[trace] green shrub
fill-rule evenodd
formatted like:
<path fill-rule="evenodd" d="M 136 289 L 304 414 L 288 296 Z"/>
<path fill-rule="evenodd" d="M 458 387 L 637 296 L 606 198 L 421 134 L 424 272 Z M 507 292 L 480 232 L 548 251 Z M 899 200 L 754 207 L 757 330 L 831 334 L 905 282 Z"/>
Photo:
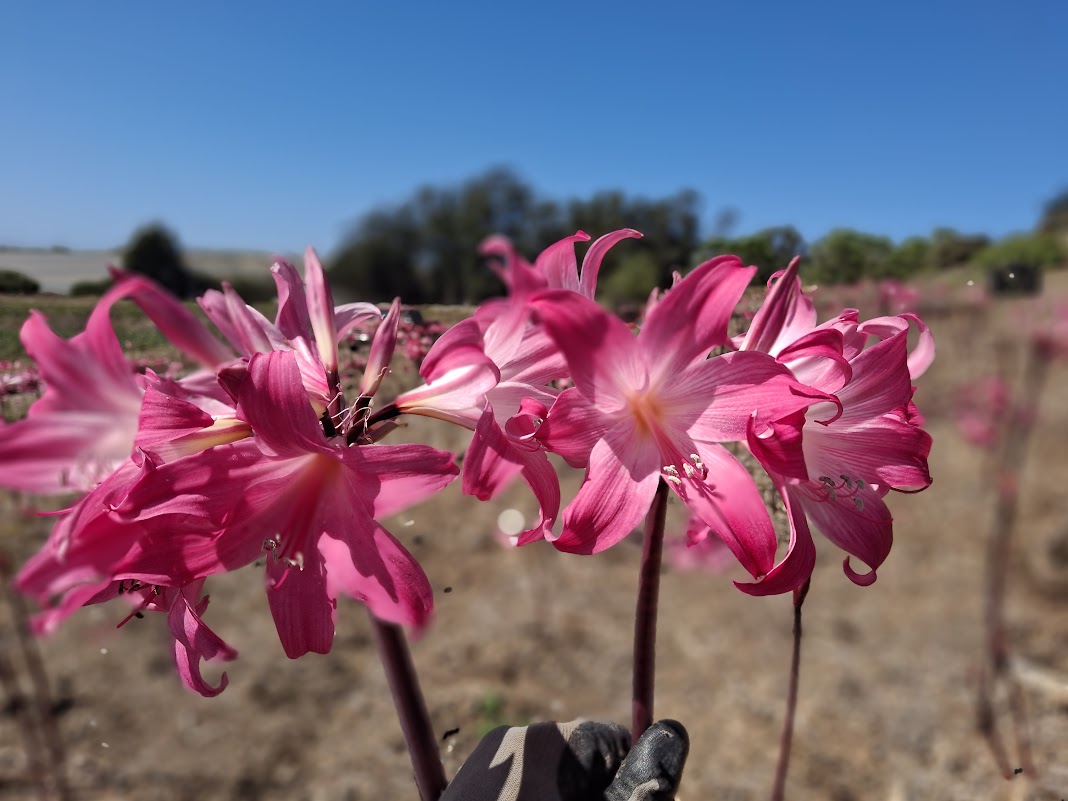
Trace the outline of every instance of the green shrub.
<path fill-rule="evenodd" d="M 101 279 L 78 281 L 71 286 L 69 291 L 71 296 L 92 296 L 104 294 L 112 285 L 112 280 L 108 278 Z"/>
<path fill-rule="evenodd" d="M 0 268 L 0 294 L 18 294 L 22 295 L 37 294 L 40 290 L 40 285 L 36 280 L 24 274 L 14 270 Z"/>
<path fill-rule="evenodd" d="M 277 299 L 277 291 L 276 286 L 268 273 L 265 277 L 245 276 L 235 276 L 228 279 L 233 288 L 247 304 L 256 305 Z M 214 281 L 214 288 L 218 288 L 220 282 Z"/>
<path fill-rule="evenodd" d="M 1048 234 L 1020 234 L 1007 237 L 982 250 L 975 259 L 982 267 L 993 268 L 1015 263 L 1021 263 L 1043 268 L 1051 268 L 1063 266 L 1068 259 L 1065 247 L 1056 236 Z"/>

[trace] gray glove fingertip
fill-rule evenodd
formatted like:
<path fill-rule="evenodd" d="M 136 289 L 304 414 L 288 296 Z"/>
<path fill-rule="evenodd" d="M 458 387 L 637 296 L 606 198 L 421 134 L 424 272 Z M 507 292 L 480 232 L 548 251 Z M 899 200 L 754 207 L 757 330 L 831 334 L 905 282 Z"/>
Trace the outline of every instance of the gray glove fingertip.
<path fill-rule="evenodd" d="M 688 735 L 682 724 L 672 720 L 663 720 L 652 725 L 638 740 L 617 772 L 615 779 L 605 792 L 604 801 L 672 801 L 676 795 L 689 749 Z"/>
<path fill-rule="evenodd" d="M 573 788 L 577 798 L 587 798 L 601 794 L 613 779 L 630 748 L 630 736 L 626 728 L 616 723 L 604 723 L 592 721 L 584 721 L 579 723 L 566 739 L 571 758 L 561 760 L 558 776 L 558 783 L 561 788 Z"/>

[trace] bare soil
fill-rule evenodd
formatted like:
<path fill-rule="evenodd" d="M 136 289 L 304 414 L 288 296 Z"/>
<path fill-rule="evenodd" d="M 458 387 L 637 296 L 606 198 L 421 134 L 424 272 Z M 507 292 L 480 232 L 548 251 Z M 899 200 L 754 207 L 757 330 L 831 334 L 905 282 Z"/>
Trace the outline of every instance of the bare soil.
<path fill-rule="evenodd" d="M 1009 573 L 1008 615 L 1014 674 L 1025 689 L 1037 773 L 1004 780 L 976 730 L 975 698 L 981 658 L 984 550 L 994 493 L 985 478 L 984 455 L 959 437 L 952 418 L 957 387 L 992 369 L 993 343 L 1016 337 L 1028 303 L 1014 300 L 931 317 L 940 352 L 917 398 L 935 442 L 930 461 L 935 484 L 923 494 L 889 498 L 897 520 L 895 548 L 872 588 L 856 588 L 841 572 L 842 553 L 819 538 L 820 557 L 804 612 L 803 662 L 795 744 L 787 797 L 795 801 L 973 801 L 977 799 L 1060 799 L 1068 797 L 1068 500 L 1068 366 L 1056 365 L 1041 403 L 1040 424 L 1031 447 Z M 362 606 L 341 600 L 333 653 L 290 661 L 281 650 L 266 604 L 261 570 L 250 567 L 210 582 L 209 624 L 241 654 L 228 668 L 230 687 L 214 700 L 184 691 L 171 664 L 164 620 L 153 614 L 115 630 L 126 610 L 109 605 L 82 610 L 40 648 L 57 697 L 69 779 L 77 799 L 308 801 L 416 798 L 408 760 Z M 443 758 L 451 776 L 482 734 L 496 724 L 582 717 L 628 722 L 633 601 L 640 550 L 635 539 L 594 557 L 566 556 L 541 543 L 516 551 L 501 547 L 496 537 L 498 513 L 509 506 L 529 513 L 533 502 L 519 486 L 493 504 L 481 504 L 453 488 L 387 523 L 423 563 L 436 591 L 436 622 L 413 648 L 435 728 L 443 736 Z M 787 684 L 792 614 L 790 597 L 751 598 L 735 590 L 728 575 L 667 571 L 661 589 L 656 714 L 684 722 L 693 744 L 679 798 L 748 801 L 767 798 L 774 773 Z M 33 798 L 16 709 L 0 707 L 0 800 Z M 18 499 L 7 498 L 0 543 L 20 561 L 42 540 L 47 523 L 18 513 Z M 464 433 L 426 424 L 425 432 L 441 447 L 463 448 Z M 9 614 L 0 614 L 0 648 L 20 667 Z M 1002 693 L 998 718 L 1011 743 L 1012 729 Z M 564 497 L 578 485 L 568 473 Z"/>

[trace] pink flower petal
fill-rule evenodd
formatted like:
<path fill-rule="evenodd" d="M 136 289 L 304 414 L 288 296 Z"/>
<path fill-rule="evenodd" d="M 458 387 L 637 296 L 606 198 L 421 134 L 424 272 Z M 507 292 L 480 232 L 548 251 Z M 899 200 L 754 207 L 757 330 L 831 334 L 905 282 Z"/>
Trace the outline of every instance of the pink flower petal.
<path fill-rule="evenodd" d="M 647 438 L 636 436 L 631 421 L 626 420 L 609 430 L 593 448 L 586 477 L 578 493 L 564 513 L 562 534 L 552 544 L 564 552 L 589 554 L 600 552 L 621 541 L 636 527 L 648 511 L 660 479 L 660 453 L 654 448 L 650 448 Z"/>
<path fill-rule="evenodd" d="M 739 347 L 742 350 L 753 350 L 777 356 L 782 344 L 789 341 L 784 335 L 788 329 L 797 327 L 795 319 L 800 314 L 809 318 L 809 309 L 799 304 L 802 296 L 798 270 L 800 259 L 795 257 L 781 274 L 773 275 L 769 282 L 769 288 L 764 301 L 754 316 L 748 331 Z M 806 330 L 810 330 L 815 324 L 814 308 L 811 312 L 811 323 Z"/>
<path fill-rule="evenodd" d="M 216 419 L 192 403 L 165 393 L 150 385 L 146 389 L 141 411 L 140 422 L 135 443 L 136 447 L 163 462 L 169 461 L 219 445 L 237 441 L 251 435 L 252 431 L 248 424 L 233 417 Z"/>
<path fill-rule="evenodd" d="M 668 482 L 684 501 L 691 512 L 699 516 L 730 549 L 743 567 L 755 578 L 760 579 L 770 572 L 773 566 L 777 542 L 774 530 L 763 499 L 748 471 L 723 447 L 715 444 L 696 443 L 698 454 L 707 472 L 707 478 L 680 476 L 680 482 Z"/>
<path fill-rule="evenodd" d="M 532 527 L 516 536 L 516 544 L 526 544 L 548 536 L 559 513 L 560 501 L 560 489 L 556 473 L 543 451 L 536 447 L 522 448 L 502 431 L 494 418 L 493 408 L 488 407 L 479 424 L 466 455 L 463 468 L 463 491 L 467 494 L 487 501 L 505 488 L 518 475 L 522 475 L 539 503 L 539 517 Z"/>
<path fill-rule="evenodd" d="M 648 314 L 639 336 L 643 352 L 647 355 L 650 367 L 662 381 L 697 360 L 702 359 L 714 348 L 727 342 L 727 328 L 733 311 L 757 268 L 744 266 L 735 256 L 720 256 L 699 266 L 664 296 Z"/>
<path fill-rule="evenodd" d="M 309 652 L 325 654 L 330 651 L 334 634 L 334 622 L 336 610 L 336 598 L 328 594 L 325 561 L 318 548 L 313 548 L 310 553 L 304 554 L 302 565 L 291 565 L 279 559 L 267 558 L 267 594 L 270 608 L 283 649 L 290 659 L 296 659 Z"/>
<path fill-rule="evenodd" d="M 396 345 L 400 320 L 400 298 L 395 298 L 382 322 L 376 330 L 373 338 L 358 393 L 363 397 L 370 398 L 375 394 L 393 357 Z"/>
<path fill-rule="evenodd" d="M 633 229 L 621 229 L 601 236 L 591 244 L 583 259 L 578 288 L 569 286 L 567 288 L 577 289 L 584 296 L 591 299 L 595 298 L 597 281 L 602 261 L 608 250 L 621 240 L 629 238 L 641 239 L 643 234 Z M 550 287 L 555 285 L 550 282 Z"/>
<path fill-rule="evenodd" d="M 271 268 L 278 295 L 278 307 L 274 324 L 287 339 L 307 338 L 311 331 L 311 323 L 308 313 L 308 304 L 304 284 L 296 268 L 286 259 L 278 259 Z"/>
<path fill-rule="evenodd" d="M 309 319 L 320 359 L 328 374 L 336 374 L 338 370 L 338 353 L 337 346 L 338 338 L 334 316 L 334 305 L 330 287 L 316 253 L 313 248 L 307 247 L 305 254 L 305 279 Z"/>
<path fill-rule="evenodd" d="M 537 257 L 534 267 L 546 277 L 549 288 L 562 289 L 578 292 L 580 286 L 578 265 L 575 252 L 575 245 L 580 242 L 590 241 L 590 236 L 581 230 L 573 235 L 560 240 L 547 248 Z"/>
<path fill-rule="evenodd" d="M 593 447 L 615 421 L 590 402 L 575 387 L 562 392 L 553 404 L 539 431 L 539 438 L 548 450 L 561 456 L 573 467 L 584 467 L 588 464 Z"/>
<path fill-rule="evenodd" d="M 364 498 L 372 516 L 378 518 L 394 514 L 427 498 L 452 482 L 459 473 L 453 453 L 417 444 L 405 444 L 387 445 L 382 444 L 343 448 L 340 456 L 349 471 L 351 488 Z"/>
<path fill-rule="evenodd" d="M 463 492 L 484 501 L 492 499 L 515 479 L 523 469 L 523 463 L 515 447 L 496 422 L 492 406 L 488 405 L 479 421 L 464 458 L 463 469 Z"/>
<path fill-rule="evenodd" d="M 314 452 L 329 453 L 318 418 L 310 403 L 294 354 L 290 351 L 274 351 L 267 354 L 258 353 L 253 355 L 248 364 L 248 375 L 238 392 L 237 417 L 252 425 L 259 448 L 272 455 L 292 456 Z"/>
<path fill-rule="evenodd" d="M 762 432 L 757 431 L 753 417 L 747 432 L 747 442 L 750 450 L 753 454 L 768 471 L 782 476 L 804 480 L 809 478 L 802 446 L 802 432 L 805 422 L 805 411 L 800 411 L 772 423 Z"/>
<path fill-rule="evenodd" d="M 644 388 L 647 380 L 640 361 L 637 340 L 626 325 L 618 318 L 605 312 L 600 306 L 579 294 L 564 290 L 551 290 L 534 295 L 530 302 L 543 326 L 565 356 L 574 383 L 590 403 L 609 413 L 622 409 L 629 390 Z"/>
<path fill-rule="evenodd" d="M 928 433 L 891 415 L 884 416 L 847 429 L 836 426 L 810 426 L 806 428 L 804 448 L 811 478 L 827 475 L 837 481 L 841 473 L 887 488 L 916 488 L 929 486 L 932 480 L 928 469 L 928 460 L 932 439 Z"/>
<path fill-rule="evenodd" d="M 428 579 L 416 560 L 389 532 L 375 521 L 364 517 L 359 534 L 345 541 L 326 536 L 320 540 L 319 547 L 327 566 L 327 589 L 332 598 L 342 594 L 364 603 L 376 617 L 382 620 L 421 629 L 429 623 L 433 609 L 433 593 Z"/>
<path fill-rule="evenodd" d="M 444 420 L 472 429 L 476 426 L 486 403 L 486 393 L 497 385 L 500 376 L 497 366 L 478 348 L 466 345 L 457 345 L 435 359 L 432 370 L 424 373 L 428 378 L 427 384 L 399 395 L 393 403 L 404 413 L 421 415 Z"/>
<path fill-rule="evenodd" d="M 853 487 L 832 493 L 810 482 L 798 488 L 798 496 L 807 515 L 825 536 L 848 553 L 860 559 L 872 569 L 864 576 L 852 569 L 847 558 L 844 563 L 844 571 L 855 583 L 866 586 L 875 581 L 877 569 L 889 554 L 893 542 L 892 517 L 884 502 L 869 486 Z"/>
<path fill-rule="evenodd" d="M 790 527 L 790 540 L 788 550 L 782 561 L 777 564 L 763 579 L 753 583 L 735 582 L 736 587 L 749 595 L 762 596 L 785 593 L 799 588 L 810 578 L 816 563 L 816 551 L 806 515 L 800 498 L 790 495 L 797 490 L 779 484 L 779 490 L 786 506 Z"/>
<path fill-rule="evenodd" d="M 843 338 L 840 331 L 832 329 L 816 329 L 803 335 L 785 347 L 777 355 L 777 359 L 788 367 L 795 378 L 802 383 L 827 393 L 836 392 L 849 383 L 852 377 L 852 368 L 842 354 Z"/>
<path fill-rule="evenodd" d="M 853 374 L 851 382 L 836 394 L 844 406 L 840 423 L 844 425 L 871 419 L 906 406 L 912 399 L 912 385 L 907 366 L 907 330 L 868 348 L 850 361 Z"/>
<path fill-rule="evenodd" d="M 193 598 L 197 595 L 202 582 L 198 582 L 191 588 L 167 591 L 168 595 L 173 595 L 167 615 L 168 625 L 173 638 L 173 653 L 180 676 L 188 687 L 206 697 L 214 697 L 226 688 L 229 680 L 225 672 L 221 675 L 219 685 L 214 687 L 206 682 L 201 674 L 200 661 L 217 658 L 230 662 L 238 656 L 237 651 L 228 645 L 203 623 L 201 616 L 208 606 L 208 598 L 204 597 L 195 608 L 186 593 L 191 591 Z"/>
<path fill-rule="evenodd" d="M 698 362 L 676 375 L 663 391 L 662 403 L 694 440 L 709 442 L 742 441 L 746 439 L 751 418 L 758 435 L 774 421 L 779 420 L 822 400 L 835 400 L 832 396 L 800 384 L 785 367 L 768 355 L 753 351 L 738 351 Z"/>
<path fill-rule="evenodd" d="M 128 273 L 116 272 L 116 284 L 101 300 L 96 308 L 106 310 L 120 298 L 128 297 L 136 303 L 170 342 L 182 352 L 196 359 L 206 367 L 216 367 L 233 359 L 235 354 L 216 339 L 200 320 L 166 290 L 146 278 Z"/>

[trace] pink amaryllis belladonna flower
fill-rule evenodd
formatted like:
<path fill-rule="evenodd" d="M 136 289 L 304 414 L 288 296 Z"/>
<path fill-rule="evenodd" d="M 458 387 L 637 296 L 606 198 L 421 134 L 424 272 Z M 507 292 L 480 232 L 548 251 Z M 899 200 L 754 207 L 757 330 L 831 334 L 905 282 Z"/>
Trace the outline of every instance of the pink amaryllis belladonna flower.
<path fill-rule="evenodd" d="M 912 403 L 913 382 L 932 361 L 935 349 L 929 331 L 912 314 L 859 323 L 853 310 L 817 327 L 814 305 L 801 291 L 796 259 L 773 287 L 740 346 L 773 354 L 801 379 L 833 395 L 837 410 L 829 404 L 818 404 L 761 428 L 751 424 L 747 439 L 751 451 L 766 468 L 784 498 L 791 525 L 791 543 L 785 558 L 760 582 L 738 586 L 750 594 L 765 595 L 797 589 L 810 576 L 816 560 L 809 527 L 810 520 L 835 544 L 870 567 L 867 573 L 857 572 L 846 558 L 843 569 L 852 581 L 865 586 L 875 581 L 877 569 L 889 554 L 893 537 L 891 515 L 882 498 L 892 489 L 925 488 L 931 481 L 927 461 L 932 438 L 918 426 L 918 415 Z M 907 341 L 910 320 L 921 328 L 917 347 L 910 356 Z"/>
<path fill-rule="evenodd" d="M 544 444 L 574 465 L 588 465 L 586 480 L 563 515 L 563 531 L 553 544 L 561 550 L 584 553 L 598 552 L 622 540 L 647 512 L 659 481 L 663 478 L 695 513 L 709 523 L 752 576 L 761 577 L 773 567 L 776 539 L 764 503 L 748 472 L 718 443 L 743 439 L 751 417 L 763 424 L 794 413 L 825 397 L 797 382 L 786 369 L 764 354 L 738 353 L 707 359 L 710 350 L 726 341 L 729 316 L 756 268 L 746 268 L 735 257 L 721 257 L 699 266 L 655 305 L 637 337 L 624 323 L 578 293 L 566 291 L 543 292 L 531 299 L 539 321 L 565 355 L 575 386 L 560 394 L 539 432 Z"/>
<path fill-rule="evenodd" d="M 326 437 L 309 398 L 292 351 L 253 355 L 237 390 L 237 416 L 251 427 L 254 436 L 159 465 L 146 461 L 146 470 L 116 510 L 125 519 L 150 528 L 159 517 L 161 534 L 151 548 L 125 558 L 119 567 L 125 575 L 151 581 L 162 572 L 175 587 L 247 564 L 267 553 L 267 589 L 271 609 L 285 651 L 293 659 L 309 651 L 324 653 L 330 649 L 337 595 L 344 594 L 362 601 L 382 620 L 419 627 L 427 624 L 433 604 L 429 582 L 418 563 L 377 520 L 432 494 L 453 480 L 458 472 L 451 454 L 421 445 L 347 445 L 343 437 Z"/>

